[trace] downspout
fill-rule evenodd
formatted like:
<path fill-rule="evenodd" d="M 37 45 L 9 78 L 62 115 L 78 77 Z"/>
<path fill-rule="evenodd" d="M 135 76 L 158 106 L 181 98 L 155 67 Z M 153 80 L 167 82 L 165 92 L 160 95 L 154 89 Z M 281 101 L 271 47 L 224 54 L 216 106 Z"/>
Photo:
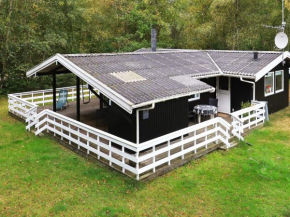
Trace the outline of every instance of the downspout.
<path fill-rule="evenodd" d="M 139 144 L 140 137 L 139 130 L 139 111 L 150 110 L 154 109 L 155 107 L 155 103 L 151 103 L 153 104 L 149 107 L 148 108 L 144 108 L 136 109 L 136 144 Z"/>
<path fill-rule="evenodd" d="M 241 76 L 240 79 L 243 83 L 244 82 L 249 83 L 253 85 L 253 101 L 255 101 L 255 82 L 250 81 L 246 80 L 244 80 Z"/>

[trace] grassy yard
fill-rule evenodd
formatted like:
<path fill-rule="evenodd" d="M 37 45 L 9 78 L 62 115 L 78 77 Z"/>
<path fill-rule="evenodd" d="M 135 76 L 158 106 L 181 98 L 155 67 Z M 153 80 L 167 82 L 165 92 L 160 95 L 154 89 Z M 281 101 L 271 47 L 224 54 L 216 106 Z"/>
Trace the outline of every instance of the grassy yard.
<path fill-rule="evenodd" d="M 228 151 L 216 151 L 201 159 L 192 162 L 150 182 L 136 182 L 104 166 L 88 161 L 46 137 L 37 137 L 33 134 L 25 131 L 25 124 L 18 121 L 7 115 L 7 99 L 3 97 L 0 101 L 0 216 L 142 216 L 290 216 L 290 107 L 280 112 L 270 116 L 271 120 L 265 127 L 254 131 L 246 139 L 252 146 L 243 143 Z"/>

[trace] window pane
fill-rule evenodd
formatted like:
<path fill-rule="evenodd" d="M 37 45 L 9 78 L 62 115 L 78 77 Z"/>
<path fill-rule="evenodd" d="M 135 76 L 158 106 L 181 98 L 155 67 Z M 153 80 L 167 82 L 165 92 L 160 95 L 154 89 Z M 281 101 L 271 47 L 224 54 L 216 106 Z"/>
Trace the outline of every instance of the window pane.
<path fill-rule="evenodd" d="M 192 97 L 188 99 L 189 102 L 194 101 L 200 99 L 200 94 L 198 93 L 193 95 L 192 96 Z"/>
<path fill-rule="evenodd" d="M 268 95 L 274 92 L 273 84 L 274 74 L 273 72 L 269 72 L 269 73 L 265 75 L 265 95 Z"/>
<path fill-rule="evenodd" d="M 229 78 L 228 77 L 220 76 L 219 79 L 219 89 L 222 90 L 229 90 Z"/>
<path fill-rule="evenodd" d="M 276 79 L 276 91 L 282 91 L 283 89 L 283 71 L 277 71 L 276 73 L 275 71 Z"/>

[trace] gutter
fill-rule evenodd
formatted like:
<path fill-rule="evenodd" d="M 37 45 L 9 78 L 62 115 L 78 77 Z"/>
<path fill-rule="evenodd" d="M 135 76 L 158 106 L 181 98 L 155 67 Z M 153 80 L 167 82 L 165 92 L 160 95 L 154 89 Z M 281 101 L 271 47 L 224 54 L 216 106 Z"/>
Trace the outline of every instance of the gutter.
<path fill-rule="evenodd" d="M 240 79 L 242 82 L 249 83 L 253 85 L 253 101 L 255 101 L 255 82 L 250 81 L 242 79 L 244 78 L 242 77 L 240 77 Z"/>
<path fill-rule="evenodd" d="M 139 128 L 139 111 L 150 110 L 154 109 L 155 107 L 155 103 L 151 103 L 153 104 L 149 107 L 147 108 L 142 108 L 136 109 L 136 144 L 139 144 L 140 140 L 139 142 L 140 139 Z"/>
<path fill-rule="evenodd" d="M 171 96 L 159 99 L 153 100 L 146 102 L 141 103 L 131 106 L 132 109 L 137 109 L 148 105 L 153 104 L 160 102 L 164 102 L 172 99 L 177 99 L 182 97 L 189 96 L 200 93 L 210 92 L 212 92 L 210 93 L 215 92 L 215 88 L 213 87 L 210 88 L 205 90 L 192 92 L 188 93 L 187 93 L 176 95 Z"/>

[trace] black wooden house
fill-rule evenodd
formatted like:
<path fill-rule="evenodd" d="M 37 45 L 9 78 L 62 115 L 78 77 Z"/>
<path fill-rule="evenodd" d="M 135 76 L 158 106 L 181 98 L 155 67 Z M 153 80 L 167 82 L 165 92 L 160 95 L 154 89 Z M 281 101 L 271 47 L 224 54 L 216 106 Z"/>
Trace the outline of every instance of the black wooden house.
<path fill-rule="evenodd" d="M 267 101 L 270 114 L 288 106 L 289 82 L 289 53 L 271 52 L 231 51 L 169 50 L 161 50 L 154 52 L 141 50 L 141 52 L 109 54 L 83 54 L 65 55 L 57 54 L 27 72 L 27 76 L 40 75 L 52 75 L 55 85 L 56 75 L 69 72 L 75 74 L 77 78 L 77 88 L 82 80 L 92 88 L 99 90 L 102 101 L 108 102 L 108 132 L 135 143 L 139 143 L 188 127 L 188 113 L 196 104 L 208 104 L 209 98 L 217 98 L 219 103 L 218 107 L 219 112 L 229 114 L 242 108 L 240 103 L 250 101 Z"/>

